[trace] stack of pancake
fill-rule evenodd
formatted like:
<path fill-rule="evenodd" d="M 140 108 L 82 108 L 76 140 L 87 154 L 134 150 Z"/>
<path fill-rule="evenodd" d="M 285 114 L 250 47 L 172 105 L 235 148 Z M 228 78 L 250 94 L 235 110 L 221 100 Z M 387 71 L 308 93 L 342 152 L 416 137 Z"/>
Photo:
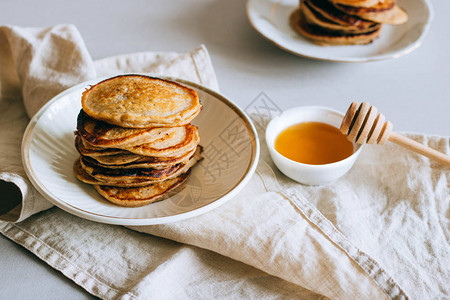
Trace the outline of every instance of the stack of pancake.
<path fill-rule="evenodd" d="M 199 113 L 202 107 L 195 91 L 183 85 L 166 80 L 139 75 L 123 75 L 108 79 L 90 87 L 82 94 L 82 109 L 78 115 L 75 145 L 81 156 L 74 162 L 74 170 L 78 179 L 94 186 L 98 193 L 114 204 L 132 207 L 142 206 L 165 198 L 170 194 L 177 191 L 186 180 L 191 167 L 201 159 L 198 128 L 190 123 Z"/>
<path fill-rule="evenodd" d="M 290 23 L 294 30 L 320 45 L 337 45 L 368 44 L 378 37 L 381 30 L 382 24 L 387 24 L 396 25 L 405 23 L 408 17 L 404 10 L 397 6 L 394 0 L 300 0 L 300 6 L 291 14 Z"/>

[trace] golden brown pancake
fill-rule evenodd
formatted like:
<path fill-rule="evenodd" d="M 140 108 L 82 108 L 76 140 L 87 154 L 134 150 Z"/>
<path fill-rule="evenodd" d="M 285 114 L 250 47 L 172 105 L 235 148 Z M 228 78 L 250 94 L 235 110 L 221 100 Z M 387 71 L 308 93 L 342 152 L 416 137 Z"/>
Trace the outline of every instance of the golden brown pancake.
<path fill-rule="evenodd" d="M 347 13 L 354 15 L 356 15 L 361 12 L 382 12 L 391 10 L 395 5 L 395 4 L 394 0 L 384 0 L 378 2 L 374 5 L 368 7 L 354 6 L 348 6 L 340 4 L 334 4 L 337 8 Z"/>
<path fill-rule="evenodd" d="M 194 148 L 180 155 L 176 156 L 159 157 L 139 155 L 125 150 L 108 148 L 100 148 L 89 146 L 89 144 L 83 141 L 82 137 L 76 134 L 75 143 L 76 148 L 81 155 L 85 158 L 92 159 L 92 162 L 97 164 L 102 167 L 121 168 L 130 168 L 139 167 L 156 168 L 158 169 L 167 167 L 174 164 L 184 162 L 194 153 L 196 148 Z"/>
<path fill-rule="evenodd" d="M 114 125 L 112 125 L 102 121 L 98 121 L 90 117 L 81 109 L 77 119 L 77 131 L 91 146 L 103 148 L 119 148 L 123 149 L 128 147 L 151 142 L 176 130 L 176 129 L 168 127 L 166 128 L 161 127 L 141 129 L 125 128 Z"/>
<path fill-rule="evenodd" d="M 372 42 L 379 35 L 381 27 L 379 27 L 371 31 L 364 33 L 347 33 L 339 31 L 330 31 L 326 30 L 321 27 L 316 25 L 308 24 L 305 19 L 302 12 L 297 10 L 292 13 L 290 19 L 290 23 L 294 30 L 295 30 L 302 35 L 318 44 L 323 45 L 346 45 L 367 44 Z"/>
<path fill-rule="evenodd" d="M 81 158 L 79 158 L 74 162 L 73 169 L 75 174 L 78 180 L 85 183 L 92 185 L 103 185 L 123 187 L 138 186 L 143 186 L 151 184 L 158 181 L 152 180 L 135 180 L 131 182 L 129 181 L 123 181 L 117 180 L 111 183 L 104 181 L 98 180 L 93 177 L 86 172 L 80 162 Z"/>
<path fill-rule="evenodd" d="M 88 162 L 81 157 L 74 162 L 73 168 L 76 176 L 80 181 L 93 185 L 101 185 L 127 187 L 134 186 L 142 186 L 147 185 L 176 177 L 186 172 L 199 161 L 203 158 L 200 154 L 201 150 L 200 147 L 186 163 L 181 163 L 169 168 L 157 170 L 158 169 L 118 169 L 100 168 Z"/>
<path fill-rule="evenodd" d="M 119 169 L 103 168 L 89 162 L 83 158 L 81 158 L 80 161 L 82 167 L 89 175 L 98 180 L 103 182 L 107 182 L 110 184 L 114 184 L 117 182 L 127 182 L 132 183 L 145 181 L 149 182 L 156 181 L 161 181 L 174 176 L 171 176 L 178 172 L 185 167 L 186 163 L 182 163 L 163 169 L 144 168 L 124 169 Z"/>
<path fill-rule="evenodd" d="M 99 194 L 109 201 L 119 206 L 130 207 L 138 207 L 147 205 L 167 198 L 172 194 L 179 191 L 183 184 L 187 179 L 189 175 L 189 171 L 175 178 L 164 181 L 141 187 L 122 187 L 106 186 L 94 185 L 95 188 Z"/>
<path fill-rule="evenodd" d="M 145 168 L 162 169 L 170 167 L 180 163 L 186 163 L 194 154 L 197 149 L 194 149 L 180 157 L 161 157 L 143 156 L 139 159 L 135 161 L 129 163 L 121 164 L 105 164 L 100 162 L 94 158 L 88 157 L 86 156 L 82 158 L 88 162 L 96 165 L 99 167 L 115 169 L 122 169 Z M 196 147 L 201 149 L 201 146 Z"/>
<path fill-rule="evenodd" d="M 372 31 L 376 29 L 382 25 L 374 22 L 373 21 L 371 26 L 367 27 L 360 27 L 348 25 L 342 25 L 332 21 L 326 18 L 311 7 L 308 2 L 303 2 L 300 8 L 304 16 L 306 22 L 309 24 L 321 27 L 326 30 L 333 31 L 339 31 L 349 33 L 364 33 Z"/>
<path fill-rule="evenodd" d="M 345 26 L 349 26 L 353 29 L 366 29 L 372 27 L 374 24 L 370 21 L 364 20 L 356 16 L 350 15 L 336 8 L 330 1 L 326 0 L 307 0 L 301 5 L 305 4 L 306 5 L 317 14 L 319 14 L 324 18 L 334 23 Z"/>
<path fill-rule="evenodd" d="M 126 150 L 133 153 L 146 156 L 165 157 L 181 156 L 190 151 L 196 148 L 199 143 L 200 139 L 197 127 L 189 124 L 182 127 L 177 127 L 183 130 L 174 135 L 164 138 L 159 139 L 147 144 L 140 145 L 128 148 Z"/>
<path fill-rule="evenodd" d="M 90 145 L 80 136 L 78 132 L 75 132 L 76 137 L 75 138 L 75 146 L 77 150 L 81 155 L 95 158 L 102 157 L 110 157 L 129 156 L 131 157 L 122 163 L 127 163 L 135 161 L 141 158 L 141 155 L 134 154 L 128 151 L 119 149 L 109 148 L 105 148 L 95 147 Z"/>
<path fill-rule="evenodd" d="M 107 155 L 89 156 L 95 159 L 98 163 L 106 165 L 116 165 L 132 163 L 144 158 L 143 156 L 131 153 L 129 154 L 125 154 Z"/>
<path fill-rule="evenodd" d="M 103 121 L 110 124 L 128 128 L 146 128 L 158 126 L 181 126 L 189 123 L 201 110 L 201 105 L 197 93 L 192 89 L 178 83 L 166 80 L 140 75 L 122 75 L 105 80 L 92 86 L 83 93 L 82 98 L 82 109 L 92 118 Z"/>
<path fill-rule="evenodd" d="M 340 5 L 336 4 L 336 8 L 350 15 L 358 16 L 358 17 L 375 22 L 396 25 L 402 24 L 407 22 L 408 18 L 406 12 L 396 5 L 393 0 L 386 0 L 371 7 L 359 7 Z"/>
<path fill-rule="evenodd" d="M 124 149 L 112 148 L 104 148 L 95 146 L 90 144 L 82 137 L 76 133 L 77 137 L 75 140 L 76 147 L 80 154 L 92 157 L 96 159 L 100 156 L 104 156 L 119 155 L 126 156 L 130 154 L 140 155 L 138 156 L 131 156 L 129 162 L 137 160 L 142 156 L 171 157 L 178 157 L 182 156 L 196 148 L 199 142 L 198 127 L 189 124 L 182 127 L 174 127 L 160 137 L 154 140 L 150 143 L 143 144 L 130 147 L 124 147 Z"/>
<path fill-rule="evenodd" d="M 350 6 L 361 7 L 370 7 L 375 5 L 380 1 L 378 0 L 331 0 L 334 4 L 338 4 Z"/>

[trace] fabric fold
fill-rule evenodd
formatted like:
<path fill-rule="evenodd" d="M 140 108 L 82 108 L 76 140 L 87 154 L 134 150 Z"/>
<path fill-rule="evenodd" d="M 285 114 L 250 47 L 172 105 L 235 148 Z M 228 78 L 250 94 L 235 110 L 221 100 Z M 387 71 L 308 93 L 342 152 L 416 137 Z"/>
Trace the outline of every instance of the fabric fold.
<path fill-rule="evenodd" d="M 0 41 L 4 42 L 0 48 L 0 59 L 2 64 L 0 87 L 2 108 L 8 107 L 11 101 L 18 101 L 22 98 L 27 114 L 30 118 L 48 101 L 57 94 L 82 81 L 95 78 L 96 74 L 93 62 L 77 29 L 72 25 L 58 25 L 48 28 L 26 28 L 14 26 L 0 26 Z M 25 219 L 33 214 L 54 206 L 38 193 L 26 177 L 20 159 L 20 144 L 25 126 L 26 115 L 16 116 L 11 120 L 5 113 L 6 120 L 1 121 L 2 125 L 10 127 L 12 131 L 8 135 L 7 140 L 1 150 L 8 156 L 1 159 L 5 162 L 0 165 L 0 179 L 12 183 L 20 189 L 22 198 L 19 202 L 19 206 L 0 219 L 17 222 Z M 1 185 L 1 193 L 13 193 L 13 185 Z M 14 128 L 10 125 L 4 123 L 14 124 Z M 15 150 L 11 155 L 11 148 Z M 17 127 L 18 123 L 22 125 Z"/>
<path fill-rule="evenodd" d="M 135 230 L 166 238 L 207 249 L 256 267 L 268 273 L 333 299 L 344 299 L 346 294 L 357 298 L 380 299 L 386 299 L 385 295 L 370 277 L 366 276 L 362 270 L 356 271 L 359 267 L 342 250 L 337 247 L 312 223 L 307 220 L 281 193 L 269 192 L 263 193 L 232 200 L 232 204 L 224 206 L 194 219 L 182 221 L 175 224 L 139 227 L 129 227 Z M 327 274 L 332 276 L 333 280 L 326 279 Z"/>
<path fill-rule="evenodd" d="M 34 28 L 10 27 L 4 26 L 0 27 L 1 39 L 7 42 L 9 49 L 4 49 L 1 53 L 10 53 L 3 58 L 11 61 L 6 65 L 10 68 L 2 70 L 2 76 L 14 76 L 15 73 L 18 78 L 8 78 L 6 85 L 11 82 L 20 82 L 23 100 L 28 116 L 32 117 L 46 102 L 57 94 L 82 81 L 95 78 L 96 74 L 93 62 L 81 36 L 74 25 L 57 25 L 46 29 Z M 46 76 L 41 76 L 44 70 Z M 2 77 L 2 91 L 4 85 Z M 13 87 L 17 90 L 17 86 Z"/>

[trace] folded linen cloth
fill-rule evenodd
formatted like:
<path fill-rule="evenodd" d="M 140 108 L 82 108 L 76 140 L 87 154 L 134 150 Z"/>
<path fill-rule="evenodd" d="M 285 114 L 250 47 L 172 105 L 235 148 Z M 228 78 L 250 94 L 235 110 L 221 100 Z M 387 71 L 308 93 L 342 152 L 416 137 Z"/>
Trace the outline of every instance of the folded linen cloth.
<path fill-rule="evenodd" d="M 335 299 L 362 298 L 440 298 L 448 296 L 448 212 L 449 203 L 448 180 L 449 170 L 426 159 L 390 145 L 382 147 L 367 147 L 350 173 L 334 183 L 318 187 L 304 187 L 282 176 L 272 164 L 262 141 L 262 152 L 256 175 L 240 194 L 218 209 L 198 217 L 173 224 L 127 228 L 96 223 L 75 217 L 55 208 L 35 214 L 52 206 L 34 190 L 25 176 L 20 161 L 20 142 L 27 120 L 18 92 L 22 91 L 26 111 L 31 116 L 52 96 L 70 86 L 90 78 L 130 72 L 141 72 L 177 76 L 217 89 L 217 83 L 207 51 L 203 46 L 187 54 L 167 53 L 139 53 L 92 61 L 76 29 L 68 24 L 45 29 L 0 27 L 0 60 L 6 68 L 1 71 L 0 134 L 2 138 L 0 165 L 0 207 L 6 212 L 1 217 L 0 232 L 28 249 L 91 293 L 104 299 L 121 298 L 317 298 L 321 295 Z M 443 152 L 449 152 L 449 138 L 416 135 L 410 136 Z"/>

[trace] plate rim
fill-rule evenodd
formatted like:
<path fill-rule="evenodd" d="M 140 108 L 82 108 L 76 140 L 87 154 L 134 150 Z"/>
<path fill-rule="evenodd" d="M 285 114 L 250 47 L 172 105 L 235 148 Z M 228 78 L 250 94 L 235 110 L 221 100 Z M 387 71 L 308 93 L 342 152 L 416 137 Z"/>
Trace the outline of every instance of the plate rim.
<path fill-rule="evenodd" d="M 34 172 L 30 162 L 30 153 L 31 137 L 38 122 L 43 115 L 52 105 L 65 96 L 72 93 L 74 91 L 112 77 L 113 76 L 105 76 L 82 82 L 59 93 L 46 103 L 31 119 L 27 126 L 22 139 L 21 148 L 21 153 L 22 163 L 27 177 L 40 194 L 53 204 L 67 212 L 82 218 L 102 223 L 117 225 L 129 225 L 133 226 L 148 225 L 165 224 L 183 220 L 198 216 L 216 208 L 230 200 L 245 187 L 255 173 L 260 155 L 260 144 L 257 131 L 253 123 L 246 113 L 234 102 L 223 95 L 203 85 L 187 80 L 172 76 L 165 76 L 152 74 L 138 73 L 124 73 L 120 75 L 128 75 L 137 74 L 150 76 L 178 82 L 195 88 L 205 92 L 224 103 L 237 114 L 244 123 L 251 137 L 252 153 L 249 165 L 241 180 L 231 188 L 222 196 L 213 201 L 198 208 L 169 216 L 150 218 L 131 218 L 112 216 L 104 216 L 81 209 L 66 202 L 62 202 L 54 198 L 39 181 L 37 176 Z"/>
<path fill-rule="evenodd" d="M 385 55 L 381 55 L 362 57 L 351 57 L 346 59 L 338 58 L 327 58 L 309 55 L 294 51 L 273 40 L 271 37 L 265 34 L 255 25 L 253 20 L 250 15 L 250 2 L 256 2 L 262 0 L 247 0 L 246 5 L 246 13 L 248 21 L 254 30 L 258 33 L 265 39 L 279 48 L 287 52 L 297 56 L 321 61 L 332 62 L 355 63 L 373 62 L 391 59 L 396 59 L 400 57 L 410 53 L 422 45 L 430 29 L 434 19 L 434 10 L 429 0 L 417 0 L 424 3 L 428 10 L 429 14 L 427 21 L 424 26 L 424 29 L 419 37 L 412 43 L 398 52 L 393 54 Z M 278 0 L 278 3 L 280 3 L 284 0 Z"/>

